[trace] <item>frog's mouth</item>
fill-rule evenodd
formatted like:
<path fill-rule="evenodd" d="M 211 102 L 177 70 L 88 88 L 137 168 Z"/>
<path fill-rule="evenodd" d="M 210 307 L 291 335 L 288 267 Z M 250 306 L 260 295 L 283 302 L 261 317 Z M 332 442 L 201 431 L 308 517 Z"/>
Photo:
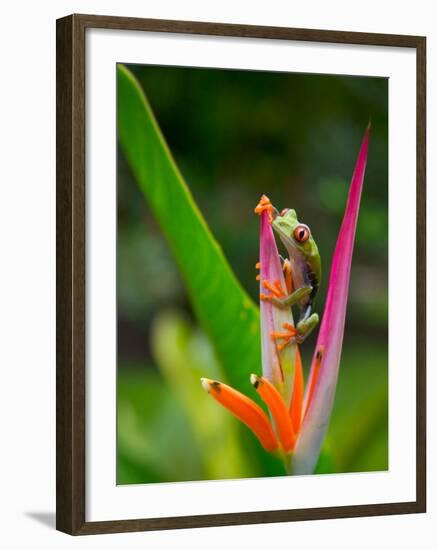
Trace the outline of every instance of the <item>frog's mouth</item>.
<path fill-rule="evenodd" d="M 274 230 L 278 235 L 287 247 L 290 246 L 294 248 L 296 247 L 294 240 L 290 234 L 290 227 L 286 220 L 285 220 L 280 216 L 276 216 L 272 222 L 272 226 Z"/>
<path fill-rule="evenodd" d="M 284 218 L 278 215 L 272 222 L 272 226 L 275 232 L 280 238 L 282 242 L 286 248 L 288 252 L 290 257 L 296 261 L 300 260 L 302 256 L 301 252 L 298 247 L 295 240 L 290 233 L 290 226 Z"/>

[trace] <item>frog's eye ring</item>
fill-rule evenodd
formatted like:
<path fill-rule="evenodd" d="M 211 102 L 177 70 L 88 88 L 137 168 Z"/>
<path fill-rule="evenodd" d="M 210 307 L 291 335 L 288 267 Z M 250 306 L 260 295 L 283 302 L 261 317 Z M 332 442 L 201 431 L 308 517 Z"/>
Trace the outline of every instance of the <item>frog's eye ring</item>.
<path fill-rule="evenodd" d="M 281 217 L 285 215 L 289 210 L 289 208 L 284 208 L 280 213 L 280 215 Z"/>
<path fill-rule="evenodd" d="M 310 235 L 310 233 L 309 228 L 305 225 L 302 224 L 297 226 L 294 230 L 293 235 L 295 240 L 300 243 L 303 243 L 307 241 Z"/>

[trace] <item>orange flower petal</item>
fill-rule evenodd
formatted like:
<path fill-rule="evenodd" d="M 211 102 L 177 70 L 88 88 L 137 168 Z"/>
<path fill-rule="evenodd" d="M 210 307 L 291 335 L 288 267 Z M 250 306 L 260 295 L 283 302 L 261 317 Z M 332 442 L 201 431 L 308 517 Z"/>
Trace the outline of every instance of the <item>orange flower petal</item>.
<path fill-rule="evenodd" d="M 223 383 L 205 378 L 201 378 L 202 387 L 217 401 L 226 408 L 249 428 L 257 437 L 266 451 L 273 452 L 278 448 L 278 443 L 269 419 L 263 410 L 252 400 L 243 394 Z"/>
<path fill-rule="evenodd" d="M 284 451 L 288 452 L 292 450 L 296 439 L 291 420 L 287 407 L 282 397 L 277 389 L 265 378 L 252 374 L 250 380 L 260 396 L 269 408 L 276 426 L 278 436 Z"/>

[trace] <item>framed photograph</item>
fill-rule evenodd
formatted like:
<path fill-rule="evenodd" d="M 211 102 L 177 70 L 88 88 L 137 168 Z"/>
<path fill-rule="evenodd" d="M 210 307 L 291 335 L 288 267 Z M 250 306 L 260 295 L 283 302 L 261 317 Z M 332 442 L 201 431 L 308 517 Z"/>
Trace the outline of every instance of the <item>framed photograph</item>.
<path fill-rule="evenodd" d="M 57 529 L 73 535 L 425 512 L 426 507 L 425 294 L 426 41 L 424 37 L 82 15 L 73 15 L 57 20 Z"/>

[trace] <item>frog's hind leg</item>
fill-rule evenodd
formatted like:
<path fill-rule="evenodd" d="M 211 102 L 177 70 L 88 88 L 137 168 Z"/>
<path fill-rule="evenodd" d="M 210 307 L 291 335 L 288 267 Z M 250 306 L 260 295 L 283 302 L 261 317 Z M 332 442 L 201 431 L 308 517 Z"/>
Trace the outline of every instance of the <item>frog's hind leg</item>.
<path fill-rule="evenodd" d="M 309 335 L 319 323 L 319 317 L 317 313 L 312 314 L 304 317 L 299 320 L 296 326 L 297 333 L 295 338 L 297 343 L 302 343 Z"/>

